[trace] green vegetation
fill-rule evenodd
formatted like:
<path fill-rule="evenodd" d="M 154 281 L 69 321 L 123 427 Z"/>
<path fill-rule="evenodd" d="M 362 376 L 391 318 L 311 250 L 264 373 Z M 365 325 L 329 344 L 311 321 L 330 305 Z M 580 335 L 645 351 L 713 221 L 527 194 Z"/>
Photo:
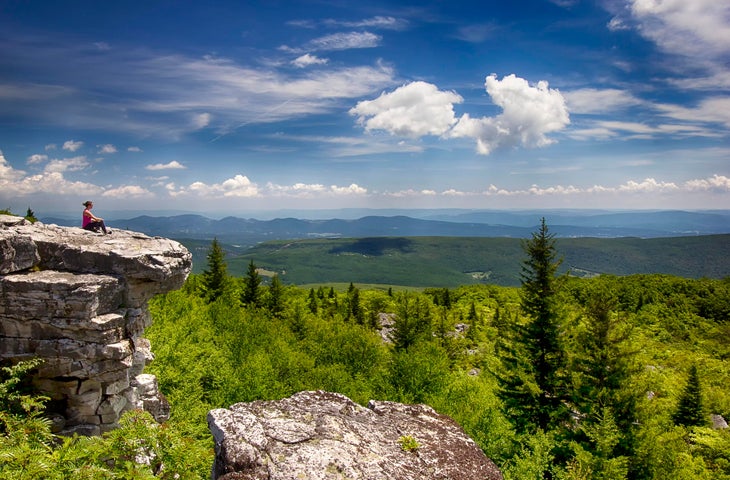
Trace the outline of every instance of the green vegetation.
<path fill-rule="evenodd" d="M 408 452 L 412 452 L 417 451 L 420 446 L 419 442 L 411 435 L 407 435 L 399 437 L 398 442 L 402 450 Z"/>
<path fill-rule="evenodd" d="M 213 298 L 206 275 L 192 274 L 181 290 L 156 297 L 150 304 L 154 324 L 147 330 L 156 358 L 147 371 L 155 374 L 172 407 L 170 421 L 158 427 L 143 412 L 129 412 L 118 430 L 98 439 L 54 439 L 42 414 L 42 399 L 22 393 L 23 364 L 7 371 L 0 384 L 0 478 L 177 478 L 208 478 L 214 453 L 205 415 L 211 409 L 259 399 L 280 399 L 302 390 L 322 389 L 341 393 L 364 405 L 371 399 L 426 404 L 455 419 L 501 469 L 508 480 L 539 479 L 730 479 L 730 431 L 709 428 L 709 413 L 730 418 L 730 343 L 730 279 L 690 279 L 667 275 L 599 276 L 585 279 L 561 275 L 562 242 L 552 238 L 545 225 L 525 244 L 516 262 L 524 267 L 520 288 L 480 284 L 421 289 L 365 288 L 346 281 L 339 287 L 313 280 L 308 288 L 283 284 L 276 275 L 267 286 L 251 258 L 246 258 L 247 276 L 233 277 L 214 265 L 218 254 L 209 256 L 208 272 L 223 272 L 225 289 Z M 417 241 L 381 244 L 381 256 L 406 255 L 421 248 Z M 140 445 L 155 452 L 149 466 L 133 462 Z M 418 445 L 405 436 L 394 440 L 409 452 Z M 387 333 L 378 330 L 383 319 L 392 321 Z M 287 269 L 262 261 L 267 269 L 282 272 Z M 368 257 L 338 253 L 365 262 Z M 300 241 L 279 248 L 296 250 Z M 361 244 L 375 253 L 378 245 Z"/>
<path fill-rule="evenodd" d="M 407 237 L 375 237 L 354 239 L 321 239 L 270 241 L 251 248 L 223 245 L 230 273 L 238 277 L 245 277 L 250 261 L 265 270 L 278 273 L 282 283 L 291 285 L 332 284 L 385 285 L 427 288 L 435 286 L 454 288 L 462 285 L 481 284 L 520 286 L 520 266 L 523 259 L 522 240 L 515 238 Z M 599 274 L 626 275 L 649 273 L 660 273 L 692 278 L 723 278 L 730 275 L 730 258 L 727 254 L 730 235 L 711 235 L 705 236 L 643 239 L 637 238 L 556 238 L 556 247 L 563 259 L 559 273 L 571 272 L 575 276 L 589 277 Z M 193 253 L 196 272 L 201 272 L 205 265 L 209 242 L 180 239 Z"/>

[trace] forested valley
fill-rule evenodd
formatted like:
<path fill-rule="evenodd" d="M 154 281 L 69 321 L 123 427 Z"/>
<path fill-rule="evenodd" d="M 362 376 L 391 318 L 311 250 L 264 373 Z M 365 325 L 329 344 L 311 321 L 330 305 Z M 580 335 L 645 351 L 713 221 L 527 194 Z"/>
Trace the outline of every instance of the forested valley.
<path fill-rule="evenodd" d="M 664 275 L 601 276 L 581 279 L 558 273 L 560 254 L 545 222 L 524 245 L 521 287 L 471 285 L 454 288 L 360 288 L 353 284 L 342 290 L 326 285 L 305 288 L 282 284 L 277 276 L 265 281 L 252 261 L 244 277 L 229 276 L 221 247 L 213 240 L 204 273 L 191 275 L 181 290 L 158 296 L 150 304 L 153 322 L 144 335 L 151 340 L 155 360 L 146 370 L 156 375 L 171 405 L 171 419 L 160 427 L 144 412 L 127 412 L 119 429 L 98 438 L 55 438 L 43 414 L 43 398 L 24 389 L 23 379 L 34 366 L 32 361 L 3 369 L 0 385 L 0 472 L 3 478 L 209 478 L 214 451 L 205 416 L 210 409 L 261 399 L 280 399 L 299 391 L 320 389 L 341 393 L 364 405 L 371 399 L 427 404 L 455 419 L 501 469 L 506 479 L 730 479 L 730 429 L 721 427 L 722 417 L 730 419 L 730 280 L 690 279 Z M 150 461 L 139 463 L 139 447 L 143 445 Z"/>

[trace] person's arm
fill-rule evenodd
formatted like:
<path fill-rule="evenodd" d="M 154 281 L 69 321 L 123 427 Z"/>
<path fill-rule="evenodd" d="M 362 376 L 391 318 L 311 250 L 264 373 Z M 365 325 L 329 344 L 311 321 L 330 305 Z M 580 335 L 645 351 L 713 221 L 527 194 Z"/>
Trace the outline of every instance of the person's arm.
<path fill-rule="evenodd" d="M 96 217 L 91 211 L 87 210 L 85 210 L 84 213 L 84 215 L 88 217 L 93 221 L 102 221 L 104 220 L 100 217 Z"/>

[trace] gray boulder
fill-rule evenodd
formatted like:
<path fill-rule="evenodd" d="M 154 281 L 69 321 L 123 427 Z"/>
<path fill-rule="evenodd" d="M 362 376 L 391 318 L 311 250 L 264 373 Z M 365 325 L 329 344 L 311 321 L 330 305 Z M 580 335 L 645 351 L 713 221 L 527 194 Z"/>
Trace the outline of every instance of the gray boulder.
<path fill-rule="evenodd" d="M 261 401 L 234 404 L 230 408 L 211 410 L 208 415 L 209 427 L 214 437 L 216 454 L 212 479 L 231 480 L 349 479 L 354 480 L 495 480 L 502 479 L 501 471 L 495 465 L 452 419 L 436 412 L 426 405 L 407 405 L 390 402 L 371 401 L 367 407 L 362 407 L 343 395 L 321 391 L 308 391 L 277 401 Z"/>

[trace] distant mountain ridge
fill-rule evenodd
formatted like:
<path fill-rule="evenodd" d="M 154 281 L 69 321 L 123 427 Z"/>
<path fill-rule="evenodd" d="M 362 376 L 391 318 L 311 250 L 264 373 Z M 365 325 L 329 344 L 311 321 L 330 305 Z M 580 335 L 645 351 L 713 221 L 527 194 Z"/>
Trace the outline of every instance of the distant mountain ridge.
<path fill-rule="evenodd" d="M 590 237 L 607 238 L 630 237 L 649 238 L 730 233 L 730 211 L 644 211 L 620 212 L 567 210 L 563 211 L 454 211 L 426 211 L 421 218 L 405 215 L 369 215 L 354 219 L 305 219 L 289 217 L 263 220 L 230 216 L 216 220 L 197 214 L 186 214 L 170 216 L 141 216 L 108 222 L 117 228 L 139 231 L 149 235 L 204 240 L 216 237 L 225 242 L 241 245 L 252 245 L 269 240 L 331 237 L 339 238 L 398 236 L 500 237 L 527 238 L 537 229 L 541 216 L 545 217 L 551 231 L 559 238 Z M 63 225 L 76 225 L 73 220 L 54 218 L 41 218 L 42 222 Z"/>

